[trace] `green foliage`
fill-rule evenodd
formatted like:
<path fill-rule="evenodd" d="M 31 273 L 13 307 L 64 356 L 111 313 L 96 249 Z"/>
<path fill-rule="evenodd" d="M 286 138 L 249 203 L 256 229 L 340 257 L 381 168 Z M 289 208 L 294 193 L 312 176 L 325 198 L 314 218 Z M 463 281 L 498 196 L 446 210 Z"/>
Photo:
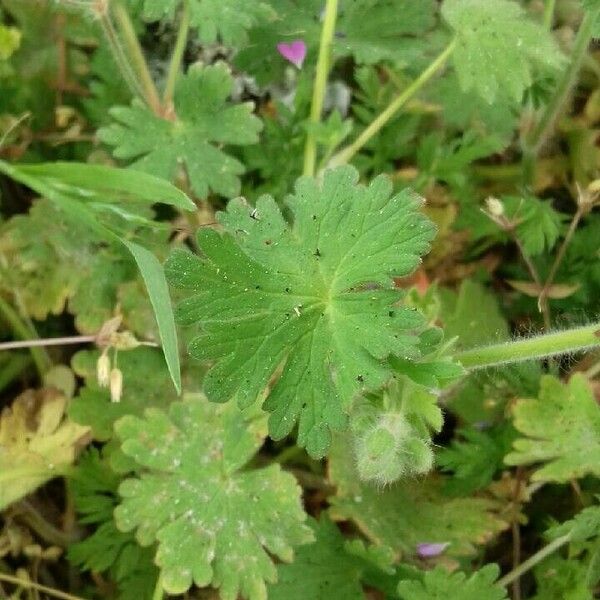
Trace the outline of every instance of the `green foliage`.
<path fill-rule="evenodd" d="M 600 535 L 600 506 L 592 506 L 584 509 L 580 512 L 572 519 L 558 525 L 553 526 L 546 532 L 546 536 L 550 539 L 555 539 L 564 535 L 569 535 L 572 542 L 576 542 L 583 541 Z"/>
<path fill-rule="evenodd" d="M 248 2 L 244 0 L 184 0 L 189 2 L 190 20 L 191 26 L 197 29 L 200 41 L 206 44 L 214 44 L 218 39 L 227 45 L 238 47 L 246 41 L 246 31 L 270 18 L 275 18 L 275 14 L 265 2 Z M 173 17 L 176 8 L 182 5 L 181 0 L 143 0 L 143 17 L 150 21 L 156 21 L 166 16 Z"/>
<path fill-rule="evenodd" d="M 350 2 L 342 0 L 337 21 L 333 51 L 335 57 L 352 56 L 357 62 L 370 64 L 389 59 L 409 64 L 422 54 L 423 49 L 414 39 L 425 34 L 433 24 L 435 3 L 430 0 L 415 2 L 408 0 L 359 0 Z M 271 0 L 271 4 L 278 17 L 249 31 L 249 42 L 237 55 L 235 61 L 238 67 L 252 74 L 261 84 L 281 77 L 286 61 L 274 51 L 278 42 L 298 39 L 303 40 L 307 47 L 307 63 L 312 63 L 316 55 L 320 36 L 320 15 L 324 5 L 318 0 L 306 0 L 300 3 L 293 0 Z M 371 17 L 367 20 L 363 19 L 365 14 Z M 398 13 L 402 15 L 402 19 L 397 18 Z"/>
<path fill-rule="evenodd" d="M 365 598 L 361 581 L 366 571 L 375 568 L 382 572 L 390 571 L 388 555 L 387 561 L 378 557 L 378 565 L 373 564 L 374 556 L 362 544 L 357 547 L 342 536 L 336 525 L 326 517 L 321 517 L 319 522 L 311 520 L 310 524 L 315 536 L 315 542 L 299 548 L 293 563 L 281 565 L 278 569 L 278 582 L 270 586 L 268 597 L 273 600 L 303 600 L 308 597 L 314 600 L 361 600 Z"/>
<path fill-rule="evenodd" d="M 361 482 L 356 471 L 352 450 L 342 439 L 338 439 L 332 449 L 329 468 L 330 479 L 337 487 L 337 494 L 330 499 L 332 506 L 331 512 L 333 519 L 352 520 L 371 542 L 391 547 L 399 555 L 415 556 L 417 545 L 423 543 L 450 543 L 446 551 L 449 555 L 462 556 L 474 554 L 476 544 L 481 544 L 506 526 L 494 513 L 495 503 L 483 498 L 448 498 L 442 492 L 443 480 L 437 477 L 414 479 L 404 479 L 385 489 Z"/>
<path fill-rule="evenodd" d="M 68 557 L 72 564 L 98 573 L 107 572 L 118 585 L 118 600 L 132 600 L 150 597 L 155 587 L 158 576 L 158 570 L 152 562 L 152 548 L 142 548 L 136 543 L 132 534 L 119 531 L 113 519 L 113 511 L 118 502 L 117 490 L 119 478 L 97 451 L 92 449 L 82 457 L 70 483 L 76 507 L 80 515 L 80 521 L 89 526 L 96 526 L 95 531 L 85 539 L 70 546 L 68 550 Z"/>
<path fill-rule="evenodd" d="M 499 573 L 499 568 L 492 564 L 483 567 L 469 576 L 462 572 L 450 573 L 442 567 L 438 567 L 431 571 L 426 572 L 423 577 L 423 581 L 401 581 L 398 587 L 398 591 L 402 600 L 506 600 L 508 597 L 504 589 L 494 585 Z"/>
<path fill-rule="evenodd" d="M 594 596 L 592 592 L 586 584 L 587 566 L 579 560 L 565 559 L 559 556 L 551 556 L 537 566 L 534 571 L 537 586 L 536 593 L 531 600 L 593 600 Z"/>
<path fill-rule="evenodd" d="M 69 414 L 76 422 L 90 426 L 95 439 L 105 441 L 112 437 L 114 423 L 124 415 L 142 415 L 145 408 L 150 407 L 165 408 L 178 397 L 169 380 L 168 371 L 159 350 L 145 347 L 118 353 L 118 365 L 123 374 L 123 394 L 119 403 L 111 402 L 109 390 L 99 387 L 96 378 L 96 366 L 100 353 L 96 351 L 80 351 L 72 358 L 72 367 L 76 374 L 84 379 L 85 385 L 80 389 L 78 394 L 70 403 Z M 184 364 L 183 381 L 188 393 L 199 391 L 199 381 L 201 377 L 201 369 Z"/>
<path fill-rule="evenodd" d="M 101 140 L 114 147 L 114 157 L 133 161 L 131 167 L 170 180 L 176 180 L 179 166 L 184 165 L 192 189 L 197 196 L 204 199 L 211 191 L 228 197 L 235 196 L 240 190 L 239 176 L 244 172 L 244 166 L 237 160 L 222 150 L 221 145 L 243 145 L 256 143 L 261 126 L 260 122 L 252 113 L 252 103 L 234 104 L 228 102 L 233 84 L 229 71 L 223 63 L 205 67 L 193 66 L 177 85 L 174 99 L 175 117 L 171 119 L 162 118 L 151 113 L 149 109 L 136 100 L 128 107 L 118 107 L 110 110 L 115 122 L 99 131 Z"/>
<path fill-rule="evenodd" d="M 242 412 L 234 404 L 216 405 L 200 398 L 172 404 L 168 413 L 149 408 L 144 419 L 126 415 L 118 422 L 117 429 L 123 452 L 139 465 L 140 476 L 123 481 L 118 490 L 124 499 L 115 512 L 118 527 L 123 531 L 137 529 L 136 538 L 144 547 L 158 541 L 155 563 L 160 567 L 162 586 L 171 594 L 185 593 L 191 585 L 219 587 L 222 599 L 233 600 L 240 594 L 252 600 L 266 597 L 265 583 L 275 581 L 276 571 L 269 553 L 285 561 L 293 560 L 293 546 L 308 542 L 312 537 L 310 529 L 303 524 L 305 516 L 300 503 L 300 490 L 293 477 L 274 465 L 259 469 L 243 469 L 263 443 L 266 431 L 266 419 L 255 407 Z"/>
<path fill-rule="evenodd" d="M 508 426 L 500 426 L 489 430 L 480 431 L 474 428 L 459 430 L 456 435 L 462 440 L 455 439 L 450 446 L 441 449 L 436 456 L 436 462 L 444 471 L 453 473 L 453 477 L 447 481 L 447 490 L 454 494 L 467 494 L 484 488 L 491 483 L 497 471 L 503 467 L 503 459 L 508 452 L 515 437 L 514 430 Z"/>
<path fill-rule="evenodd" d="M 16 28 L 0 24 L 0 60 L 6 60 L 19 48 L 21 37 L 21 32 Z"/>
<path fill-rule="evenodd" d="M 204 389 L 210 400 L 224 402 L 234 397 L 242 408 L 254 403 L 280 364 L 285 359 L 284 371 L 271 389 L 264 407 L 271 412 L 269 432 L 276 440 L 286 436 L 299 420 L 298 443 L 315 456 L 324 456 L 330 443 L 331 430 L 343 430 L 352 401 L 359 391 L 376 389 L 392 376 L 387 357 L 419 358 L 418 338 L 415 334 L 423 327 L 423 319 L 413 310 L 396 305 L 402 296 L 393 289 L 391 276 L 407 275 L 415 268 L 435 229 L 418 211 L 421 200 L 407 191 L 393 196 L 388 179 L 378 178 L 367 187 L 357 184 L 357 173 L 349 167 L 326 172 L 322 184 L 306 177 L 297 182 L 295 195 L 286 198 L 286 205 L 293 214 L 293 226 L 287 224 L 274 200 L 266 195 L 259 199 L 254 210 L 241 200 L 232 201 L 218 218 L 226 234 L 201 229 L 196 240 L 204 255 L 201 259 L 181 250 L 173 255 L 166 267 L 172 283 L 195 294 L 178 305 L 177 313 L 182 324 L 203 323 L 203 333 L 190 344 L 190 353 L 196 358 L 217 361 L 204 379 Z"/>
<path fill-rule="evenodd" d="M 520 101 L 526 89 L 532 85 L 536 69 L 558 69 L 563 63 L 563 58 L 551 35 L 539 24 L 528 17 L 522 7 L 512 0 L 445 0 L 442 6 L 442 15 L 455 32 L 457 44 L 453 54 L 453 62 L 462 88 L 465 92 L 474 91 L 492 105 L 500 91 Z"/>
<path fill-rule="evenodd" d="M 531 476 L 536 481 L 567 482 L 572 479 L 591 474 L 597 475 L 600 455 L 600 409 L 584 376 L 575 374 L 566 385 L 551 375 L 542 377 L 539 398 L 519 400 L 514 407 L 514 426 L 524 436 L 514 441 L 514 450 L 505 457 L 508 464 L 522 464 L 543 463 Z"/>

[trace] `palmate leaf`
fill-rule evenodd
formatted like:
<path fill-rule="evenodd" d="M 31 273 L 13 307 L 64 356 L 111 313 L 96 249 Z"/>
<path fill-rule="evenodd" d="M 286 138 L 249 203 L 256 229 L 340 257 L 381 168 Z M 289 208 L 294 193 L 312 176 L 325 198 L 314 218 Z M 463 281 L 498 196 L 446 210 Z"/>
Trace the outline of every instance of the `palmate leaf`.
<path fill-rule="evenodd" d="M 266 418 L 255 406 L 242 413 L 235 404 L 217 405 L 198 398 L 172 404 L 168 414 L 156 409 L 149 409 L 143 419 L 131 416 L 124 417 L 115 425 L 122 442 L 122 451 L 139 464 L 139 477 L 125 480 L 118 489 L 124 500 L 115 511 L 117 525 L 123 532 L 137 529 L 136 537 L 141 546 L 159 542 L 155 561 L 161 570 L 161 578 L 165 591 L 172 594 L 184 593 L 192 584 L 218 587 L 223 600 L 234 600 L 239 594 L 251 600 L 266 600 L 266 582 L 275 582 L 276 570 L 270 554 L 289 562 L 293 556 L 293 547 L 312 540 L 312 532 L 304 523 L 306 516 L 301 506 L 300 489 L 291 475 L 283 472 L 277 464 L 256 470 L 244 468 L 263 443 L 266 432 Z"/>
<path fill-rule="evenodd" d="M 524 92 L 533 82 L 534 71 L 539 68 L 556 69 L 562 65 L 563 58 L 549 31 L 528 17 L 524 9 L 514 0 L 445 0 L 442 6 L 442 15 L 455 32 L 457 44 L 452 59 L 463 91 L 474 91 L 491 104 L 500 92 L 520 101 Z"/>
<path fill-rule="evenodd" d="M 205 198 L 210 191 L 229 197 L 237 195 L 240 188 L 239 175 L 245 171 L 243 165 L 221 149 L 221 144 L 244 145 L 257 142 L 261 124 L 260 120 L 252 115 L 253 103 L 233 104 L 227 100 L 232 91 L 233 81 L 227 67 L 221 63 L 205 67 L 195 66 L 177 83 L 174 99 L 176 118 L 172 120 L 164 119 L 154 114 L 137 100 L 129 107 L 117 107 L 111 110 L 115 123 L 99 130 L 99 137 L 106 143 L 114 147 L 114 157 L 135 161 L 129 166 L 171 181 L 176 177 L 180 165 L 184 165 L 193 191 L 199 198 Z"/>
<path fill-rule="evenodd" d="M 200 41 L 206 44 L 211 44 L 220 39 L 225 45 L 236 47 L 243 45 L 247 39 L 246 30 L 276 16 L 265 2 L 242 0 L 189 0 L 190 8 L 190 25 L 197 30 Z M 166 16 L 171 18 L 175 13 L 177 8 L 182 4 L 181 0 L 144 0 L 143 9 L 143 15 L 146 20 L 151 21 L 158 20 Z"/>
<path fill-rule="evenodd" d="M 426 572 L 423 577 L 423 581 L 401 581 L 398 587 L 399 596 L 403 600 L 504 600 L 508 598 L 504 589 L 494 584 L 499 574 L 499 568 L 494 564 L 489 564 L 468 576 L 462 572 L 449 573 L 446 569 L 440 566 L 431 571 Z"/>
<path fill-rule="evenodd" d="M 229 203 L 227 212 L 217 215 L 226 233 L 222 234 L 204 228 L 197 236 L 202 258 L 181 250 L 173 254 L 165 268 L 172 284 L 189 290 L 194 294 L 178 305 L 176 313 L 183 324 L 202 323 L 202 334 L 189 345 L 193 357 L 216 362 L 204 379 L 204 390 L 211 401 L 224 402 L 234 397 L 242 408 L 253 403 L 266 389 L 273 374 L 283 364 L 281 375 L 270 391 L 264 407 L 271 412 L 269 432 L 276 440 L 286 436 L 299 421 L 298 441 L 314 457 L 324 456 L 330 443 L 331 431 L 344 429 L 351 402 L 360 391 L 379 388 L 393 373 L 386 359 L 392 354 L 407 359 L 419 358 L 418 335 L 424 320 L 415 310 L 396 305 L 402 296 L 393 286 L 392 275 L 401 276 L 414 271 L 434 234 L 434 227 L 418 210 L 422 200 L 407 190 L 392 196 L 391 181 L 381 176 L 366 187 L 357 184 L 358 173 L 349 166 L 326 172 L 322 184 L 311 178 L 301 178 L 286 202 L 294 221 L 288 225 L 273 198 L 263 195 L 253 209 L 240 199 Z"/>
<path fill-rule="evenodd" d="M 545 463 L 532 474 L 533 481 L 550 481 L 563 483 L 589 474 L 600 475 L 600 410 L 588 382 L 583 375 L 574 375 L 566 385 L 553 376 L 542 376 L 539 399 L 529 399 L 519 400 L 513 407 L 515 428 L 524 436 L 514 441 L 514 450 L 505 457 L 505 463 L 514 465 Z"/>

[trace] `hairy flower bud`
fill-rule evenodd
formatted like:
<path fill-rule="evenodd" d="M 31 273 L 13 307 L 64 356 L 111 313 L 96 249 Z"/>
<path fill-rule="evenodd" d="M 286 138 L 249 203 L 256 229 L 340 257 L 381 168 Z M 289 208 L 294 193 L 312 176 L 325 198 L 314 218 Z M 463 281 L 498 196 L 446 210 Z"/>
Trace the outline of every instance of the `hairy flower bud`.
<path fill-rule="evenodd" d="M 119 402 L 121 398 L 123 385 L 123 378 L 122 371 L 116 367 L 111 370 L 110 375 L 110 393 L 112 402 Z"/>
<path fill-rule="evenodd" d="M 108 387 L 110 382 L 110 360 L 106 352 L 103 352 L 99 358 L 98 358 L 96 366 L 97 370 L 97 382 L 100 387 Z"/>

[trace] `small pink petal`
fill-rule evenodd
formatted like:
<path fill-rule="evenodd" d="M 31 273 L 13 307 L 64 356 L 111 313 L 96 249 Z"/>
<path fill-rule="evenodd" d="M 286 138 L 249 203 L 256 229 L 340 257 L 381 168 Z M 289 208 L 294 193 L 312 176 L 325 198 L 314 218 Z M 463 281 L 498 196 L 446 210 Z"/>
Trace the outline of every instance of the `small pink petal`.
<path fill-rule="evenodd" d="M 300 69 L 302 66 L 307 53 L 306 44 L 301 40 L 295 40 L 287 44 L 283 42 L 277 44 L 277 50 L 284 58 Z"/>
<path fill-rule="evenodd" d="M 426 558 L 435 557 L 439 555 L 449 546 L 449 542 L 442 543 L 421 543 L 417 545 L 417 554 L 422 558 Z"/>

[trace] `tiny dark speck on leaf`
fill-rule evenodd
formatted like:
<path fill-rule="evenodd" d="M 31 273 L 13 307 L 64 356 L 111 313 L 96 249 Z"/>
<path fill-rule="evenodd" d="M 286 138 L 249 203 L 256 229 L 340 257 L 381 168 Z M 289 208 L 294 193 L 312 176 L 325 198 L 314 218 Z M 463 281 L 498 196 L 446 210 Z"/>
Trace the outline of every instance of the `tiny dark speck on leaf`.
<path fill-rule="evenodd" d="M 364 381 L 364 377 L 362 375 L 358 375 L 357 377 L 357 381 L 361 383 L 365 382 Z"/>
<path fill-rule="evenodd" d="M 286 287 L 285 290 L 286 293 L 290 293 L 290 291 L 291 291 L 289 287 Z"/>
<path fill-rule="evenodd" d="M 314 222 L 317 218 L 317 217 L 316 215 L 312 215 L 312 219 Z"/>
<path fill-rule="evenodd" d="M 391 310 L 388 312 L 388 316 L 390 317 L 394 317 L 395 313 L 393 310 Z"/>
<path fill-rule="evenodd" d="M 271 245 L 272 241 L 270 240 L 265 240 L 264 244 L 265 243 L 267 245 Z"/>

